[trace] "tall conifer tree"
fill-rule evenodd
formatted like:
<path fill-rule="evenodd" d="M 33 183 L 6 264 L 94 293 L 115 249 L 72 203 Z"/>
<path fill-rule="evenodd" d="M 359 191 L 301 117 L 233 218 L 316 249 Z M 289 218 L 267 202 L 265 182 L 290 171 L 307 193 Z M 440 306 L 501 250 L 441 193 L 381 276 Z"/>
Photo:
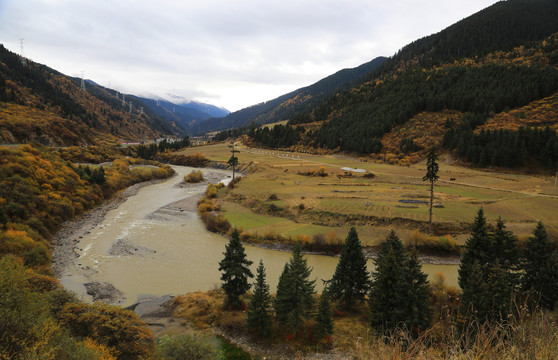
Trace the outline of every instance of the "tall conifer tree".
<path fill-rule="evenodd" d="M 330 282 L 329 289 L 330 296 L 334 300 L 340 300 L 348 309 L 352 309 L 356 300 L 363 301 L 369 289 L 369 276 L 366 265 L 366 259 L 364 255 L 358 235 L 354 227 L 352 227 L 347 237 L 341 253 L 341 255 L 334 274 Z"/>
<path fill-rule="evenodd" d="M 431 317 L 431 313 L 429 300 L 430 294 L 429 283 L 426 275 L 422 270 L 422 266 L 419 260 L 416 249 L 412 249 L 408 256 L 407 260 L 404 264 L 403 284 L 402 285 L 404 307 L 401 310 L 401 319 L 405 324 L 412 336 L 416 336 L 420 330 L 424 330 L 430 325 Z"/>
<path fill-rule="evenodd" d="M 540 220 L 533 232 L 533 236 L 527 241 L 523 259 L 523 266 L 524 274 L 522 280 L 522 290 L 531 292 L 535 301 L 543 308 L 548 309 L 554 309 L 555 305 L 558 300 L 558 257 L 555 247 L 549 242 L 546 229 Z"/>
<path fill-rule="evenodd" d="M 407 261 L 407 255 L 401 242 L 393 230 L 382 244 L 380 251 L 375 261 L 375 270 L 372 274 L 372 284 L 369 303 L 370 307 L 370 321 L 372 328 L 379 332 L 392 331 L 397 327 L 402 319 L 400 314 L 405 306 L 405 301 L 402 287 L 404 282 L 404 262 Z"/>
<path fill-rule="evenodd" d="M 269 286 L 266 282 L 266 275 L 264 266 L 261 260 L 257 269 L 256 281 L 254 282 L 253 294 L 248 307 L 247 314 L 247 326 L 252 332 L 265 337 L 269 337 L 271 329 L 271 317 L 270 312 L 272 304 L 272 301 L 269 290 Z"/>
<path fill-rule="evenodd" d="M 235 309 L 240 309 L 242 306 L 242 302 L 239 297 L 251 288 L 248 279 L 254 277 L 249 267 L 252 263 L 252 261 L 247 260 L 243 245 L 240 241 L 238 230 L 234 228 L 229 242 L 225 247 L 224 259 L 219 262 L 219 271 L 223 272 L 221 277 L 222 283 L 222 287 L 227 295 L 225 304 Z"/>
<path fill-rule="evenodd" d="M 430 232 L 432 232 L 432 212 L 434 196 L 434 182 L 439 179 L 438 173 L 439 169 L 439 166 L 437 162 L 438 158 L 437 155 L 436 150 L 433 146 L 430 150 L 427 156 L 427 172 L 423 178 L 423 181 L 430 181 L 430 199 L 429 218 L 429 222 Z"/>
<path fill-rule="evenodd" d="M 466 240 L 464 252 L 462 256 L 458 272 L 458 278 L 459 286 L 464 289 L 468 282 L 468 278 L 472 271 L 473 264 L 476 260 L 482 269 L 490 259 L 490 255 L 492 252 L 492 246 L 488 231 L 483 209 L 481 207 L 476 216 L 471 236 Z"/>
<path fill-rule="evenodd" d="M 322 293 L 315 321 L 314 332 L 314 338 L 321 339 L 328 335 L 333 334 L 333 328 L 334 324 L 333 322 L 331 310 L 330 297 L 329 292 L 327 287 L 325 287 Z"/>
<path fill-rule="evenodd" d="M 293 248 L 292 256 L 288 263 L 285 267 L 279 281 L 275 305 L 276 314 L 278 321 L 284 325 L 291 331 L 298 332 L 302 326 L 304 319 L 310 318 L 312 314 L 314 306 L 314 301 L 312 296 L 315 292 L 315 280 L 310 281 L 309 278 L 311 271 L 307 264 L 307 260 L 302 256 L 302 245 L 298 241 Z"/>

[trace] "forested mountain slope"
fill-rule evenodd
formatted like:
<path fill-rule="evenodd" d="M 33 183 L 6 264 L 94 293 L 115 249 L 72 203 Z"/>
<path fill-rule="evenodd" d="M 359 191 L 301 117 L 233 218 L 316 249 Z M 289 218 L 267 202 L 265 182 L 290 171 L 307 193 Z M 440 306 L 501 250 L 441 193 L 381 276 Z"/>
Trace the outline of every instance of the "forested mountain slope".
<path fill-rule="evenodd" d="M 123 104 L 122 95 L 117 98 L 117 92 L 86 82 L 86 92 L 80 89 L 80 79 L 68 77 L 46 66 L 27 60 L 27 64 L 23 65 L 19 56 L 0 46 L 0 143 L 25 143 L 34 141 L 47 145 L 65 146 L 94 144 L 103 141 L 115 142 L 119 138 L 134 140 L 158 138 L 166 134 L 178 134 L 181 129 L 158 117 L 138 101 L 133 101 L 131 109 L 129 101 Z M 141 106 L 145 107 L 142 114 Z"/>
<path fill-rule="evenodd" d="M 488 137 L 471 144 L 465 140 L 473 132 L 479 132 L 484 123 L 491 124 L 496 117 L 500 125 L 507 128 L 504 119 L 512 119 L 506 115 L 512 110 L 530 107 L 529 116 L 537 116 L 537 121 L 523 121 L 523 126 L 542 127 L 556 123 L 555 111 L 550 110 L 557 105 L 551 99 L 558 91 L 558 37 L 552 33 L 558 32 L 558 2 L 545 0 L 511 0 L 498 3 L 438 33 L 410 44 L 372 73 L 360 85 L 336 94 L 308 112 L 294 115 L 286 126 L 271 130 L 251 130 L 249 135 L 255 142 L 265 146 L 278 147 L 302 146 L 364 154 L 377 153 L 379 158 L 385 158 L 386 151 L 399 159 L 422 150 L 431 145 L 441 144 L 444 133 L 451 130 L 456 139 L 442 143 L 465 161 L 491 165 L 491 161 L 480 160 L 481 147 L 488 146 Z M 550 169 L 558 167 L 558 152 L 551 137 L 542 137 L 550 142 L 545 151 L 550 155 L 540 161 Z M 532 147 L 528 155 L 524 152 L 521 158 L 528 159 L 535 157 L 536 148 Z M 491 147 L 482 158 L 490 157 L 497 160 L 498 156 Z M 515 112 L 513 118 L 526 117 L 525 112 Z M 406 125 L 412 120 L 413 127 Z M 504 165 L 496 161 L 495 166 Z"/>
<path fill-rule="evenodd" d="M 349 88 L 356 83 L 363 77 L 376 69 L 388 59 L 384 57 L 378 57 L 371 61 L 354 68 L 341 70 L 307 87 L 302 88 L 269 101 L 259 104 L 234 112 L 223 118 L 210 119 L 193 128 L 194 131 L 202 132 L 206 131 L 228 129 L 240 126 L 247 126 L 252 123 L 263 124 L 277 122 L 290 119 L 299 114 L 307 112 L 335 93 Z"/>

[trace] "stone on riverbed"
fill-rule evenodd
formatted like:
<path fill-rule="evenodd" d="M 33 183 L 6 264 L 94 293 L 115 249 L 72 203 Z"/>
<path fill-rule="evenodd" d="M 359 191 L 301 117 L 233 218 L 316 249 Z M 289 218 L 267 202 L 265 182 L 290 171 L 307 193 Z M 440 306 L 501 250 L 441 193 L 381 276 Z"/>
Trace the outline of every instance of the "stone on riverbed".
<path fill-rule="evenodd" d="M 107 282 L 92 282 L 84 284 L 88 294 L 92 296 L 94 302 L 98 302 L 97 301 L 109 304 L 115 304 L 123 302 L 125 298 L 122 292 L 114 287 L 113 285 Z"/>

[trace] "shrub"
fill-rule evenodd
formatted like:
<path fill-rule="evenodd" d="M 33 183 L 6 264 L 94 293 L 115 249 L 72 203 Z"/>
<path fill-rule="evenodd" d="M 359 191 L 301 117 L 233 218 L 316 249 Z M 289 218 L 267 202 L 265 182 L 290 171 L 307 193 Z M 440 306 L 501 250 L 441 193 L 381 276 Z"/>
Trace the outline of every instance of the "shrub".
<path fill-rule="evenodd" d="M 217 196 L 218 189 L 217 188 L 214 184 L 210 183 L 207 188 L 205 194 L 206 197 L 211 199 L 212 198 L 216 198 Z"/>
<path fill-rule="evenodd" d="M 220 215 L 215 215 L 210 212 L 201 212 L 201 218 L 205 225 L 207 230 L 213 232 L 225 234 L 231 229 L 231 226 L 227 219 Z"/>
<path fill-rule="evenodd" d="M 202 202 L 204 203 L 200 203 L 198 207 L 198 212 L 201 213 L 209 212 L 213 211 L 213 206 L 212 204 L 207 202 Z"/>
<path fill-rule="evenodd" d="M 98 303 L 91 305 L 76 303 L 68 303 L 63 308 L 60 314 L 60 321 L 70 329 L 73 335 L 86 338 L 91 338 L 96 342 L 114 349 L 118 358 L 123 360 L 134 359 L 148 358 L 152 357 L 155 346 L 153 336 L 147 327 L 134 312 L 114 306 Z"/>
<path fill-rule="evenodd" d="M 204 180 L 202 171 L 200 170 L 195 170 L 184 176 L 184 181 L 187 183 L 198 183 L 203 181 Z"/>
<path fill-rule="evenodd" d="M 166 335 L 157 339 L 157 350 L 162 359 L 167 360 L 180 360 L 184 359 L 197 360 L 206 360 L 213 359 L 215 355 L 215 349 L 207 343 L 191 336 L 183 335 L 172 337 Z"/>

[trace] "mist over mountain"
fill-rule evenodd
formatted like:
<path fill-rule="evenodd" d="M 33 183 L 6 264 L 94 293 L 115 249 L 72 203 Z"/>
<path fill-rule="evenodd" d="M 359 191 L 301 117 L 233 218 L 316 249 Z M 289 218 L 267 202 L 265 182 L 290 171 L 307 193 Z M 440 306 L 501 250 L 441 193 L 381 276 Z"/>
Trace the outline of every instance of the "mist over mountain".
<path fill-rule="evenodd" d="M 174 101 L 170 101 L 157 96 L 147 97 L 136 97 L 141 101 L 155 113 L 168 121 L 176 123 L 179 126 L 186 132 L 190 134 L 195 133 L 198 126 L 209 118 L 218 118 L 226 116 L 231 113 L 223 108 L 212 105 L 185 99 L 179 96 L 170 96 Z"/>

